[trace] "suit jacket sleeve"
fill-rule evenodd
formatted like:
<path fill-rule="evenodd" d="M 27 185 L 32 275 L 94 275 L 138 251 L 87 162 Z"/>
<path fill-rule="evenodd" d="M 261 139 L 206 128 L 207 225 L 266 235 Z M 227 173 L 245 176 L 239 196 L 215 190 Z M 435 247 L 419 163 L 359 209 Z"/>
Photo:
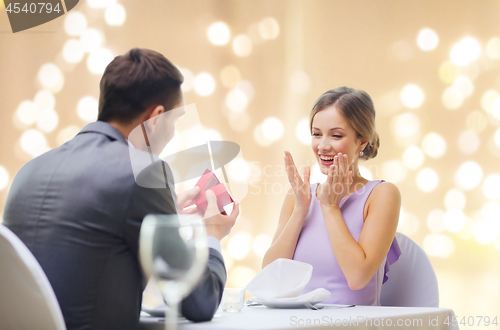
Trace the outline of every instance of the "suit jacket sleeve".
<path fill-rule="evenodd" d="M 214 249 L 210 248 L 207 266 L 198 284 L 191 293 L 191 294 L 182 301 L 181 310 L 182 314 L 188 319 L 196 322 L 201 321 L 208 321 L 212 319 L 219 305 L 226 280 L 226 271 L 223 260 L 222 255 Z M 124 236 L 133 253 L 136 255 L 139 263 L 138 244 L 140 228 L 143 218 L 148 214 L 176 214 L 176 197 L 171 193 L 168 182 L 173 183 L 167 179 L 166 188 L 146 188 L 135 184 L 134 191 L 129 206 L 129 210 L 125 225 Z M 159 180 L 165 182 L 165 168 L 170 175 L 168 165 L 157 162 L 150 167 L 141 172 L 140 183 L 151 182 Z"/>
<path fill-rule="evenodd" d="M 209 257 L 207 267 L 199 283 L 188 297 L 182 301 L 181 310 L 183 316 L 192 321 L 198 322 L 211 320 L 216 312 L 221 300 L 226 280 L 226 271 L 222 256 L 217 250 L 210 248 L 209 251 Z"/>

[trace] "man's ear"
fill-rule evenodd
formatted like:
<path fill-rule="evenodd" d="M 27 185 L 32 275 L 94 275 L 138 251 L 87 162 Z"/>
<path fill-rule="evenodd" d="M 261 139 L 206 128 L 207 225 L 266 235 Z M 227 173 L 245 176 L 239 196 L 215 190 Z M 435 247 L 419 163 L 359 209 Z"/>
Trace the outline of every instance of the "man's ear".
<path fill-rule="evenodd" d="M 157 105 L 156 107 L 152 108 L 153 109 L 146 114 L 144 122 L 145 122 L 150 132 L 153 132 L 160 115 L 164 112 L 164 106 L 162 105 Z"/>

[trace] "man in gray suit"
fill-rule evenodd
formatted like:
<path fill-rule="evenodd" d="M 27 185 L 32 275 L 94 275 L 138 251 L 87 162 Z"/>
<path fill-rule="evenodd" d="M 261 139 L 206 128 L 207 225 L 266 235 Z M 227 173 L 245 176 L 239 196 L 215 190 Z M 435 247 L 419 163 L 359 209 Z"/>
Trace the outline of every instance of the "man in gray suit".
<path fill-rule="evenodd" d="M 147 122 L 155 137 L 167 143 L 174 132 L 167 132 L 155 123 L 159 115 L 184 105 L 180 86 L 184 79 L 179 70 L 161 54 L 147 49 L 132 49 L 127 53 L 117 57 L 107 66 L 100 83 L 99 120 L 89 124 L 69 142 L 30 161 L 18 172 L 11 186 L 5 207 L 4 222 L 28 247 L 42 266 L 58 298 L 68 329 L 137 329 L 144 283 L 138 258 L 138 237 L 143 218 L 148 214 L 173 214 L 183 209 L 187 202 L 198 194 L 196 188 L 176 198 L 165 182 L 165 188 L 145 188 L 136 183 L 131 165 L 128 136 L 134 128 Z M 200 283 L 182 303 L 182 311 L 185 317 L 194 321 L 206 321 L 212 318 L 220 302 L 226 279 L 226 273 L 220 250 L 220 240 L 229 233 L 239 213 L 239 207 L 236 202 L 231 215 L 205 214 L 210 247 L 208 264 Z M 209 206 L 207 212 L 217 210 L 216 197 L 208 192 Z"/>

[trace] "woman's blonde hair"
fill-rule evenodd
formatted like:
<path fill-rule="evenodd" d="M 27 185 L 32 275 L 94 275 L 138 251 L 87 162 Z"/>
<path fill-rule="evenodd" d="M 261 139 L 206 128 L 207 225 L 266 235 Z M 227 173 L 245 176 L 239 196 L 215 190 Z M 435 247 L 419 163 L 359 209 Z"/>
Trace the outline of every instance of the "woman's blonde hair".
<path fill-rule="evenodd" d="M 366 92 L 350 88 L 344 86 L 327 91 L 318 98 L 313 107 L 310 116 L 310 129 L 312 133 L 312 122 L 315 115 L 319 112 L 331 106 L 335 106 L 344 116 L 357 133 L 358 138 L 365 138 L 368 142 L 363 151 L 362 159 L 368 159 L 373 158 L 377 155 L 380 144 L 379 137 L 375 130 L 375 111 L 372 99 Z"/>

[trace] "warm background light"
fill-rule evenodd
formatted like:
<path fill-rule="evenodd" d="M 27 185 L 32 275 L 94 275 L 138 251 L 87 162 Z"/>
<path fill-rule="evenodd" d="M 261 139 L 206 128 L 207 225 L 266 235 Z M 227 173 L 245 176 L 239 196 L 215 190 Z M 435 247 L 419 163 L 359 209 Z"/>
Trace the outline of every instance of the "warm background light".
<path fill-rule="evenodd" d="M 29 159 L 69 141 L 89 122 L 97 119 L 99 83 L 102 72 L 113 57 L 135 47 L 152 48 L 162 53 L 180 68 L 186 79 L 182 86 L 185 104 L 195 103 L 203 126 L 181 135 L 184 142 L 191 143 L 201 136 L 237 142 L 244 157 L 228 165 L 226 171 L 231 180 L 248 181 L 248 194 L 241 202 L 241 215 L 230 235 L 222 243 L 228 274 L 228 286 L 244 286 L 261 268 L 262 258 L 274 235 L 282 203 L 289 186 L 283 166 L 283 150 L 290 151 L 302 174 L 305 165 L 311 167 L 311 182 L 325 180 L 310 149 L 309 113 L 316 99 L 326 90 L 345 85 L 367 91 L 373 98 L 377 114 L 376 125 L 381 145 L 376 159 L 360 163 L 360 172 L 369 180 L 383 179 L 395 183 L 401 191 L 402 205 L 398 229 L 421 245 L 429 255 L 438 275 L 441 306 L 453 308 L 457 316 L 498 315 L 500 288 L 500 97 L 500 31 L 497 27 L 500 2 L 492 0 L 388 1 L 298 1 L 281 0 L 223 1 L 215 0 L 167 1 L 82 0 L 70 13 L 26 32 L 12 34 L 7 15 L 0 0 L 0 55 L 2 67 L 0 98 L 2 102 L 0 140 L 0 211 L 4 207 L 10 185 L 16 173 Z"/>

